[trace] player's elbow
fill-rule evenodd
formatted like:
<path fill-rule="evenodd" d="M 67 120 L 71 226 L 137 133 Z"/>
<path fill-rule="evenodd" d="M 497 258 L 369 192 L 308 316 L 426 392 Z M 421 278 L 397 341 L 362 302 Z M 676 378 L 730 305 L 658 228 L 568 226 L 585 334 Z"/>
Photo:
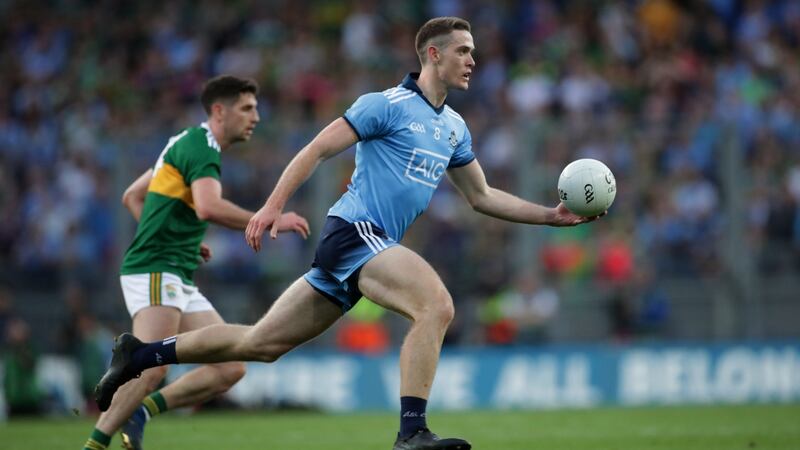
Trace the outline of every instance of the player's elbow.
<path fill-rule="evenodd" d="M 486 214 L 492 209 L 493 203 L 496 203 L 496 199 L 493 196 L 492 189 L 487 186 L 482 189 L 477 189 L 467 194 L 466 197 L 468 203 L 474 211 L 484 214 Z"/>
<path fill-rule="evenodd" d="M 477 212 L 481 212 L 481 204 L 475 199 L 467 199 L 467 201 L 472 210 Z"/>
<path fill-rule="evenodd" d="M 467 196 L 466 200 L 472 209 L 472 210 L 481 213 L 485 212 L 485 197 L 478 195 Z"/>
<path fill-rule="evenodd" d="M 122 205 L 129 209 L 132 205 L 138 201 L 143 201 L 140 194 L 139 194 L 134 190 L 128 189 L 122 194 L 121 201 Z"/>
<path fill-rule="evenodd" d="M 214 212 L 213 214 L 214 209 L 208 205 L 204 204 L 196 204 L 195 207 L 195 213 L 198 219 L 204 221 L 212 221 L 214 218 Z"/>

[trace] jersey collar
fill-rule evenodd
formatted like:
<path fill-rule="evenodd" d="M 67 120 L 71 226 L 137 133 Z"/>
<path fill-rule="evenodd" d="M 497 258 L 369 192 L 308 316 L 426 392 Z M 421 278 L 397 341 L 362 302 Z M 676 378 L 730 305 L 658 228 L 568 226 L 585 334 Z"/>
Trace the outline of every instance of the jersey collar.
<path fill-rule="evenodd" d="M 206 136 L 208 145 L 213 148 L 217 150 L 218 152 L 221 151 L 221 147 L 214 136 L 212 131 L 208 122 L 201 122 L 200 127 L 206 130 Z"/>
<path fill-rule="evenodd" d="M 425 96 L 417 84 L 416 79 L 417 81 L 421 73 L 413 72 L 406 75 L 401 84 L 402 86 L 415 92 L 419 94 L 419 95 L 437 114 L 441 114 L 445 106 L 445 102 L 438 108 L 433 106 L 430 102 Z"/>

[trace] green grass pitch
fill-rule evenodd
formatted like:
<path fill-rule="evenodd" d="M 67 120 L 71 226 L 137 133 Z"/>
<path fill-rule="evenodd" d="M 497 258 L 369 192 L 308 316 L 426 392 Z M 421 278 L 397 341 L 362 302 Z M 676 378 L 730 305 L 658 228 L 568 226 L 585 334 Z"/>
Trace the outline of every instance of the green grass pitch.
<path fill-rule="evenodd" d="M 800 450 L 800 405 L 765 405 L 761 406 L 630 408 L 520 412 L 477 411 L 457 413 L 433 412 L 429 420 L 432 429 L 439 434 L 466 438 L 473 443 L 473 448 L 483 450 L 740 450 Z M 387 413 L 334 415 L 307 413 L 230 412 L 183 415 L 169 414 L 155 418 L 148 426 L 145 443 L 147 449 L 196 450 L 212 449 L 261 450 L 275 449 L 286 450 L 326 449 L 330 450 L 391 449 L 397 424 L 396 415 Z M 7 450 L 41 450 L 80 449 L 92 428 L 94 421 L 84 418 L 69 419 L 22 419 L 0 424 L 0 448 Z M 119 448 L 119 438 L 115 435 L 110 448 Z"/>

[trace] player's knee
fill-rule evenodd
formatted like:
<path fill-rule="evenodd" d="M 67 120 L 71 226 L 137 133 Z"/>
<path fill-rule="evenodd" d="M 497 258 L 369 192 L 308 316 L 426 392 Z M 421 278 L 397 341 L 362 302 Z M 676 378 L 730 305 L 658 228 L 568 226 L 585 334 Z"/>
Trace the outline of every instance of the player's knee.
<path fill-rule="evenodd" d="M 440 325 L 446 328 L 451 323 L 454 318 L 455 314 L 454 306 L 452 300 L 448 295 L 446 300 L 438 301 L 434 308 L 434 317 Z"/>
<path fill-rule="evenodd" d="M 230 362 L 219 366 L 219 369 L 222 380 L 226 390 L 243 378 L 246 373 L 246 365 L 241 362 Z"/>
<path fill-rule="evenodd" d="M 439 293 L 431 296 L 428 302 L 426 302 L 424 310 L 419 312 L 414 320 L 422 320 L 427 321 L 438 327 L 445 329 L 453 320 L 455 313 L 452 298 L 446 290 L 442 289 Z"/>

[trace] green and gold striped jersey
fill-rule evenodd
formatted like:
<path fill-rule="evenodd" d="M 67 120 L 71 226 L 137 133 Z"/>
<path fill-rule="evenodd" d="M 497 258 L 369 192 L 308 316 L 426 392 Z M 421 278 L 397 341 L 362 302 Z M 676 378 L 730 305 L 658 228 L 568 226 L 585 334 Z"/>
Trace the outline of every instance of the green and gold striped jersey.
<path fill-rule="evenodd" d="M 177 274 L 186 284 L 193 285 L 192 276 L 200 261 L 199 248 L 209 222 L 198 219 L 195 212 L 191 188 L 191 183 L 199 178 L 208 177 L 219 179 L 221 174 L 220 148 L 206 122 L 199 126 L 187 128 L 169 140 L 155 165 L 135 237 L 124 257 L 121 269 L 121 275 L 160 272 Z"/>

